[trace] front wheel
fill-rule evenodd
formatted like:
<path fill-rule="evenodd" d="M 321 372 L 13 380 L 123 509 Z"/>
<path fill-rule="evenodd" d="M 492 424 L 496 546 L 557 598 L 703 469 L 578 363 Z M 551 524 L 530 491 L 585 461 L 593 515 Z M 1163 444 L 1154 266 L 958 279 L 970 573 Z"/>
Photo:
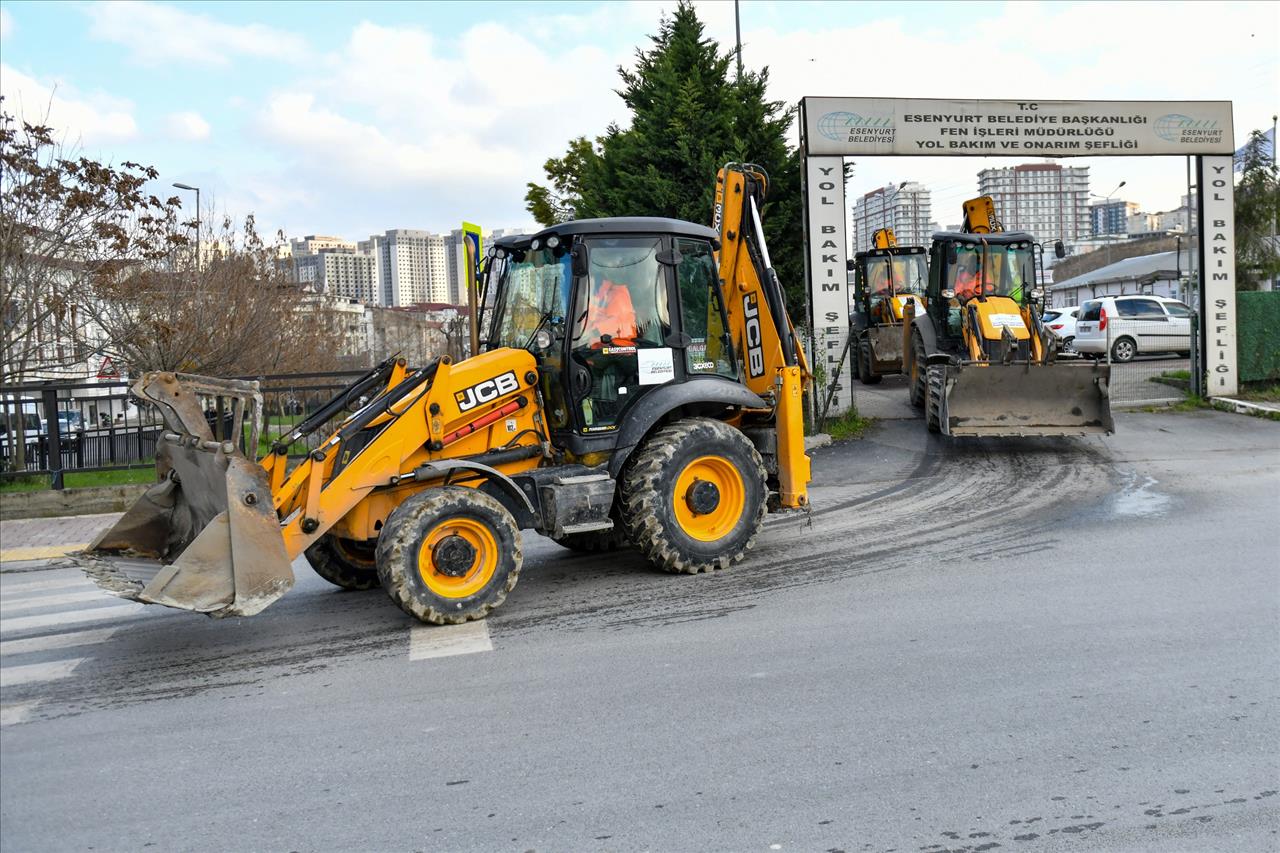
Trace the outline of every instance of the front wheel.
<path fill-rule="evenodd" d="M 1131 362 L 1137 353 L 1136 344 L 1131 338 L 1123 337 L 1116 340 L 1113 345 L 1111 351 L 1112 360 L 1121 363 Z"/>
<path fill-rule="evenodd" d="M 621 479 L 621 515 L 628 540 L 657 567 L 669 572 L 694 574 L 724 568 L 743 560 L 762 524 L 766 509 L 766 473 L 760 455 L 741 431 L 719 421 L 692 417 L 661 428 L 648 439 L 628 465 Z"/>
<path fill-rule="evenodd" d="M 909 397 L 911 405 L 917 408 L 925 409 L 927 394 L 927 368 L 926 363 L 927 357 L 922 338 L 918 331 L 912 334 L 912 359 L 910 372 Z"/>
<path fill-rule="evenodd" d="M 929 431 L 933 433 L 942 433 L 942 416 L 941 412 L 943 399 L 945 392 L 945 365 L 929 365 L 927 369 L 927 387 L 926 424 Z"/>
<path fill-rule="evenodd" d="M 522 561 L 518 527 L 508 511 L 495 499 L 477 490 L 458 486 L 429 488 L 407 499 L 392 512 L 379 537 L 376 556 L 378 576 L 393 601 L 405 612 L 422 621 L 435 624 L 455 624 L 482 618 L 501 604 L 517 582 Z"/>
<path fill-rule="evenodd" d="M 865 374 L 861 381 L 865 384 L 870 385 L 881 383 L 882 377 L 874 372 L 872 353 L 870 342 L 863 340 L 860 345 L 859 352 L 863 372 Z"/>
<path fill-rule="evenodd" d="M 305 550 L 305 554 L 308 561 L 317 574 L 328 582 L 347 590 L 360 591 L 372 589 L 381 584 L 375 567 L 375 544 L 339 538 L 327 533 Z"/>

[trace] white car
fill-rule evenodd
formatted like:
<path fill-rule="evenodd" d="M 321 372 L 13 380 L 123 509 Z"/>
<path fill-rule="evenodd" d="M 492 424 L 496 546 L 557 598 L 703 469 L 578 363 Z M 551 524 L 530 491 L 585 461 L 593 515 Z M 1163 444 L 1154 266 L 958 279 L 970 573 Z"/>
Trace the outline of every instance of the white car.
<path fill-rule="evenodd" d="M 1072 351 L 1076 330 L 1076 320 L 1079 309 L 1078 305 L 1069 307 L 1053 308 L 1046 309 L 1042 317 L 1043 324 L 1059 339 L 1063 351 Z"/>
<path fill-rule="evenodd" d="M 1162 353 L 1189 353 L 1191 346 L 1191 309 L 1181 301 L 1154 295 L 1103 296 L 1083 303 L 1077 315 L 1074 348 L 1078 353 L 1100 356 L 1110 353 L 1113 362 L 1129 362 L 1139 354 Z"/>

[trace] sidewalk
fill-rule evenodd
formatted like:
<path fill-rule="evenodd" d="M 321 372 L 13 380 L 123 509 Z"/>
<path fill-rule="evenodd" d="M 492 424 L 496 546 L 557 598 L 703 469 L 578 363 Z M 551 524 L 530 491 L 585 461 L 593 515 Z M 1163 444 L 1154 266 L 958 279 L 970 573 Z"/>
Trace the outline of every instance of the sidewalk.
<path fill-rule="evenodd" d="M 41 560 L 55 559 L 84 548 L 105 528 L 120 517 L 120 513 L 37 519 L 0 520 L 0 571 L 15 567 L 10 564 Z"/>

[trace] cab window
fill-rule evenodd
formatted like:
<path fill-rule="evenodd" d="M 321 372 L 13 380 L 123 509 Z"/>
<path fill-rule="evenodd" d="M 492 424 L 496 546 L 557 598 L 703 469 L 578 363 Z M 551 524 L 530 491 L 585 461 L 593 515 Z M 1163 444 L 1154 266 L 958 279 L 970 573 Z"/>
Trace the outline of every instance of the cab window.
<path fill-rule="evenodd" d="M 685 354 L 685 367 L 688 374 L 714 374 L 736 379 L 737 373 L 724 323 L 715 263 L 710 244 L 702 241 L 677 240 L 676 244 L 681 258 L 677 271 L 677 278 L 680 291 L 682 330 L 690 339 Z"/>

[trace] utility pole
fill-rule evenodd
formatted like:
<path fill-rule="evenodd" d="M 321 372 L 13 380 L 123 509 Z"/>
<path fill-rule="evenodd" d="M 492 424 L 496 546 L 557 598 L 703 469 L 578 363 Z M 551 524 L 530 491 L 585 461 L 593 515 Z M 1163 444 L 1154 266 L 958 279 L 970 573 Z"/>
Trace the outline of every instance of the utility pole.
<path fill-rule="evenodd" d="M 743 70 L 739 7 L 739 0 L 734 0 L 735 24 L 736 57 L 737 61 L 737 81 L 740 84 Z"/>

